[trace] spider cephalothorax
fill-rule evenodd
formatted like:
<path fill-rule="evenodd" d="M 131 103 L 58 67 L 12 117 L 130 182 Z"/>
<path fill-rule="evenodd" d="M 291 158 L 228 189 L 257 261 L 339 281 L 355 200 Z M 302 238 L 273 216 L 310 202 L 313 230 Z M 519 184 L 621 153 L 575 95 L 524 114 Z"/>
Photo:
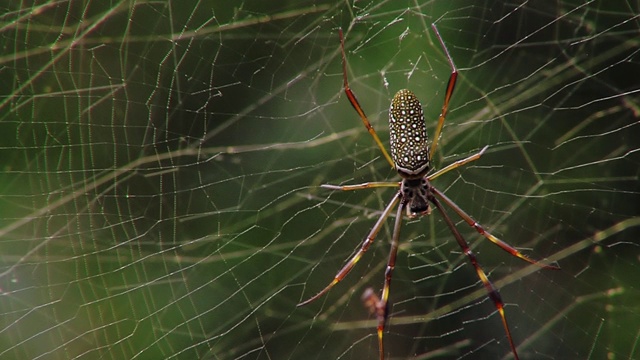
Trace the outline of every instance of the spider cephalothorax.
<path fill-rule="evenodd" d="M 406 209 L 407 216 L 411 217 L 415 217 L 423 215 L 429 215 L 431 212 L 431 207 L 429 201 L 430 192 L 429 183 L 426 177 L 416 179 L 408 179 L 406 178 L 402 180 L 400 191 L 401 191 L 403 197 L 402 201 L 407 204 Z"/>

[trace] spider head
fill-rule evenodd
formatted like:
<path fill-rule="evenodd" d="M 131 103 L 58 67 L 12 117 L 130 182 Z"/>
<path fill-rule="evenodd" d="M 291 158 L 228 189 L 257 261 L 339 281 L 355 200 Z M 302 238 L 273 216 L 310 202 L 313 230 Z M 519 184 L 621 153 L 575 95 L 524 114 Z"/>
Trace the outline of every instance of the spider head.
<path fill-rule="evenodd" d="M 425 176 L 418 179 L 409 179 L 407 178 L 403 179 L 401 186 L 401 190 L 403 198 L 402 201 L 407 204 L 406 209 L 408 217 L 412 218 L 425 215 L 429 215 L 431 213 L 431 209 L 429 201 L 429 184 Z"/>

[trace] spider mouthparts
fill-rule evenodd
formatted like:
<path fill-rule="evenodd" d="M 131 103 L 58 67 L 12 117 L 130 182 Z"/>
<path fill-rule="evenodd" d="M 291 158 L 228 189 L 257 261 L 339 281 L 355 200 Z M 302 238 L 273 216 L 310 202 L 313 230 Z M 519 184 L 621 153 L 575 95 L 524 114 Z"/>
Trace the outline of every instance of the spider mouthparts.
<path fill-rule="evenodd" d="M 420 204 L 420 206 L 408 207 L 406 209 L 406 213 L 409 218 L 414 218 L 426 215 L 430 215 L 432 210 L 430 205 L 428 203 L 426 204 Z"/>

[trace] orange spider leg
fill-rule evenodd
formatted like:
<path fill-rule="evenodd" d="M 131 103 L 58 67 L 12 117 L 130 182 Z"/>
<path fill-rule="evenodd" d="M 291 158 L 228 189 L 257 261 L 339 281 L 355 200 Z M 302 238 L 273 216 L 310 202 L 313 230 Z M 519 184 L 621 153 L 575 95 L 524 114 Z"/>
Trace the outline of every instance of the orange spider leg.
<path fill-rule="evenodd" d="M 355 95 L 350 88 L 348 83 L 347 72 L 346 59 L 344 47 L 344 40 L 342 30 L 341 28 L 339 31 L 341 46 L 342 61 L 344 90 L 351 104 L 361 118 L 363 123 L 367 129 L 382 152 L 387 161 L 391 166 L 393 168 L 395 168 L 395 164 L 391 158 L 368 119 L 358 101 Z"/>
<path fill-rule="evenodd" d="M 431 24 L 441 45 L 444 50 L 452 71 L 448 83 L 446 90 L 444 104 L 443 104 L 431 145 L 429 153 L 429 161 L 431 160 L 436 150 L 438 141 L 441 133 L 448 110 L 449 104 L 451 98 L 456 84 L 458 73 L 457 69 L 455 66 L 447 48 L 435 24 Z"/>
<path fill-rule="evenodd" d="M 465 222 L 476 230 L 480 234 L 495 244 L 508 253 L 529 263 L 548 269 L 559 270 L 560 268 L 556 266 L 541 263 L 528 257 L 510 245 L 494 236 L 488 232 L 478 223 L 465 212 L 443 193 L 435 188 L 432 188 L 433 193 L 437 195 L 446 204 L 456 212 Z"/>
<path fill-rule="evenodd" d="M 339 272 L 335 275 L 334 280 L 321 291 L 314 296 L 296 305 L 299 306 L 297 307 L 306 305 L 314 301 L 329 291 L 334 286 L 342 280 L 347 275 L 368 249 L 373 242 L 376 236 L 382 227 L 386 219 L 399 201 L 402 195 L 398 192 L 394 196 L 392 200 L 386 208 L 367 236 L 359 250 Z"/>
<path fill-rule="evenodd" d="M 488 278 L 483 270 L 480 266 L 475 255 L 471 250 L 466 242 L 442 207 L 439 201 L 435 197 L 431 196 L 430 200 L 443 217 L 447 225 L 453 234 L 462 250 L 469 259 L 473 266 L 478 276 L 482 282 L 489 296 L 499 313 L 513 354 L 515 359 L 519 360 L 515 345 L 509 328 L 504 310 L 504 303 L 498 291 Z"/>

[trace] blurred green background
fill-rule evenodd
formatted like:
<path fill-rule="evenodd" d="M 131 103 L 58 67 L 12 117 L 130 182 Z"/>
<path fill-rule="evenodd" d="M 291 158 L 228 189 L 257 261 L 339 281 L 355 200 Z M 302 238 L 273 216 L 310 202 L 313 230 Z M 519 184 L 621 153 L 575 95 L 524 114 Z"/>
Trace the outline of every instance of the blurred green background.
<path fill-rule="evenodd" d="M 384 143 L 388 144 L 387 109 L 394 92 L 408 87 L 422 100 L 430 135 L 440 110 L 450 69 L 429 24 L 435 21 L 461 73 L 433 167 L 438 168 L 490 146 L 482 158 L 433 182 L 491 232 L 534 258 L 558 262 L 562 271 L 540 270 L 507 255 L 459 221 L 459 227 L 506 301 L 506 311 L 521 359 L 638 359 L 640 309 L 638 302 L 640 199 L 639 172 L 639 4 L 630 2 L 366 1 L 305 1 L 271 2 L 245 1 L 118 2 L 56 1 L 1 5 L 0 56 L 0 163 L 0 359 L 196 359 L 377 359 L 376 320 L 368 314 L 359 297 L 366 287 L 381 288 L 392 219 L 352 273 L 323 298 L 301 309 L 295 305 L 323 288 L 357 248 L 394 193 L 390 188 L 341 193 L 320 189 L 320 185 L 397 179 L 343 94 L 338 29 L 344 29 L 350 84 Z M 387 359 L 491 359 L 512 357 L 498 314 L 438 213 L 425 218 L 405 220 L 391 294 L 391 318 L 385 336 Z"/>

